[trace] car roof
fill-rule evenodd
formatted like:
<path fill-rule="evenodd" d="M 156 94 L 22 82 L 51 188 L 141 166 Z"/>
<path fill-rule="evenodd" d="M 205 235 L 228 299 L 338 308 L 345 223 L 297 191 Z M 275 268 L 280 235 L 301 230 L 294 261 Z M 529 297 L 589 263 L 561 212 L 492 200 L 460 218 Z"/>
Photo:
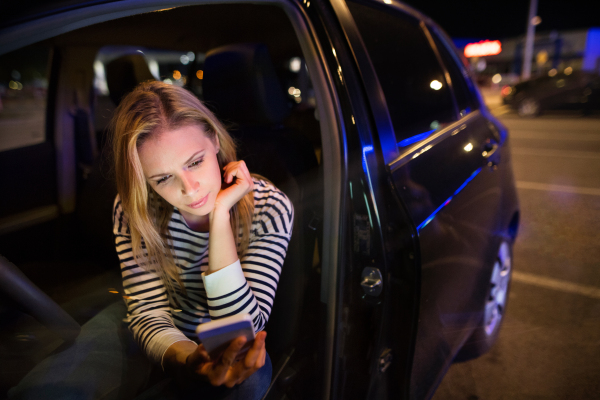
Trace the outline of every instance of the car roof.
<path fill-rule="evenodd" d="M 176 49 L 176 47 L 191 49 L 202 46 L 202 43 L 194 42 L 195 46 L 190 43 L 192 36 L 198 38 L 198 32 L 210 26 L 220 32 L 219 36 L 226 40 L 227 31 L 215 25 L 216 21 L 204 20 L 200 27 L 196 21 L 192 21 L 185 11 L 190 6 L 213 7 L 243 7 L 247 10 L 253 7 L 251 2 L 235 3 L 228 0 L 220 1 L 185 1 L 171 2 L 163 0 L 119 0 L 117 1 L 94 1 L 71 4 L 72 8 L 58 9 L 38 14 L 30 13 L 28 19 L 0 29 L 0 55 L 39 42 L 50 40 L 54 43 L 75 44 L 78 40 L 82 43 L 103 45 L 124 44 L 125 40 L 118 32 L 107 29 L 112 25 L 119 25 L 118 20 L 129 19 L 130 25 L 137 25 L 138 31 L 136 45 L 145 46 L 142 33 L 146 31 L 148 45 L 159 46 L 164 43 L 167 48 Z M 139 19 L 151 22 L 160 20 L 160 26 L 164 27 L 163 32 L 170 27 L 182 35 L 174 41 L 172 34 L 157 38 L 156 25 L 139 23 Z M 249 24 L 260 25 L 260 20 L 251 20 L 238 13 L 228 14 L 229 26 L 238 22 L 243 26 Z M 268 33 L 258 25 L 256 37 L 249 35 L 246 41 L 261 41 L 261 36 Z M 165 11 L 178 17 L 173 20 L 159 17 L 155 11 Z M 285 24 L 285 19 L 277 23 L 277 18 L 270 18 L 276 24 Z M 273 1 L 267 1 L 263 4 L 272 9 Z M 101 37 L 94 33 L 96 29 L 103 30 Z M 278 43 L 283 42 L 286 37 L 270 41 Z M 280 19 L 283 15 L 281 11 L 277 14 Z M 212 43 L 211 48 L 220 44 Z M 165 5 L 173 6 L 165 9 Z M 84 35 L 77 38 L 78 33 Z"/>
<path fill-rule="evenodd" d="M 168 5 L 167 9 L 193 5 L 235 4 L 230 0 L 217 1 L 211 0 L 182 0 L 178 1 L 154 0 L 65 0 L 55 1 L 33 0 L 25 0 L 17 1 L 13 0 L 6 2 L 0 2 L 0 55 L 5 54 L 28 45 L 61 35 L 87 26 L 120 18 L 148 12 L 163 10 Z M 368 3 L 376 4 L 381 7 L 387 7 L 394 8 L 419 20 L 424 20 L 427 24 L 435 25 L 435 23 L 415 9 L 399 1 L 393 0 L 391 4 L 383 4 L 379 1 L 359 0 Z M 272 0 L 264 3 L 274 3 Z M 261 2 L 251 2 L 257 4 Z"/>
<path fill-rule="evenodd" d="M 80 8 L 87 7 L 91 5 L 115 2 L 123 0 L 63 0 L 57 1 L 35 0 L 24 0 L 16 1 L 4 1 L 0 2 L 0 29 L 21 24 L 28 21 L 37 20 L 41 18 Z"/>

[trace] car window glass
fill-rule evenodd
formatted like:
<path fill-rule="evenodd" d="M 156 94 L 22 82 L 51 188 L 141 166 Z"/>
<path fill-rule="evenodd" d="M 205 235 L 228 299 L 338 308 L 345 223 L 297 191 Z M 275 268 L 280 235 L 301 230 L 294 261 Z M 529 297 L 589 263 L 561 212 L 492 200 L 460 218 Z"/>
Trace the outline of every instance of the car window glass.
<path fill-rule="evenodd" d="M 172 84 L 185 87 L 191 91 L 199 98 L 203 100 L 202 84 L 204 76 L 203 68 L 206 55 L 204 52 L 182 51 L 151 48 L 140 46 L 118 46 L 112 45 L 103 47 L 98 51 L 94 64 L 94 72 L 95 112 L 94 125 L 100 148 L 103 147 L 109 123 L 116 107 L 115 101 L 111 100 L 107 76 L 106 66 L 116 59 L 133 54 L 141 54 L 153 78 Z M 316 112 L 316 102 L 315 93 L 306 63 L 304 58 L 297 55 L 283 60 L 275 65 L 276 72 L 287 97 L 288 105 L 292 112 L 286 123 L 308 136 L 315 146 L 316 155 L 320 162 L 321 150 L 320 145 L 318 116 Z"/>
<path fill-rule="evenodd" d="M 452 54 L 453 52 L 442 38 L 438 37 L 435 32 L 431 32 L 433 38 L 444 65 L 450 76 L 453 91 L 459 111 L 461 117 L 465 116 L 478 108 L 478 102 L 473 92 L 473 84 L 470 80 L 465 69 L 458 64 L 459 61 L 457 56 Z"/>
<path fill-rule="evenodd" d="M 96 96 L 95 119 L 95 128 L 97 132 L 106 129 L 116 106 L 111 99 L 106 68 L 111 62 L 120 58 L 135 54 L 142 55 L 151 74 L 154 79 L 159 79 L 165 82 L 179 86 L 185 86 L 201 98 L 202 90 L 201 82 L 202 76 L 202 64 L 204 60 L 204 53 L 189 51 L 181 51 L 149 48 L 141 46 L 104 46 L 98 51 L 94 64 L 94 87 Z"/>
<path fill-rule="evenodd" d="M 38 144 L 45 141 L 46 106 L 50 55 L 49 47 L 31 46 L 0 56 L 0 151 L 4 151 Z"/>
<path fill-rule="evenodd" d="M 357 25 L 383 90 L 399 147 L 406 146 L 424 138 L 448 124 L 456 120 L 456 113 L 451 93 L 444 77 L 444 73 L 425 35 L 416 19 L 390 9 L 383 11 L 378 8 L 367 6 L 353 2 L 348 2 L 348 6 Z"/>

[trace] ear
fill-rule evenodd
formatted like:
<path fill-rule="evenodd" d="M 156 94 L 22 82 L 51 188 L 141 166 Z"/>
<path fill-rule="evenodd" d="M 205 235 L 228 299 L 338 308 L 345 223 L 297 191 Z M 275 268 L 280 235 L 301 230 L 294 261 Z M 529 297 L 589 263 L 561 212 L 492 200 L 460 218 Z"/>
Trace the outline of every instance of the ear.
<path fill-rule="evenodd" d="M 216 153 L 218 154 L 220 149 L 220 145 L 218 135 L 215 134 L 215 143 Z"/>

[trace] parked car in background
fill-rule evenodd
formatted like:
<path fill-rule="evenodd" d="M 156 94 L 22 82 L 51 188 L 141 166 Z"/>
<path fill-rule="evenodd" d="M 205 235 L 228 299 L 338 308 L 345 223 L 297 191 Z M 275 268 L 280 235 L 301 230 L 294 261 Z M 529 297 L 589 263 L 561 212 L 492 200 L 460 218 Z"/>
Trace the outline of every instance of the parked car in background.
<path fill-rule="evenodd" d="M 80 331 L 100 310 L 123 299 L 112 235 L 112 203 L 116 193 L 105 146 L 108 123 L 119 99 L 141 81 L 156 79 L 186 87 L 211 106 L 228 125 L 250 170 L 268 177 L 290 197 L 296 212 L 293 234 L 269 323 L 267 345 L 274 367 L 269 399 L 430 399 L 453 360 L 477 357 L 493 346 L 505 315 L 519 215 L 506 128 L 485 108 L 468 67 L 441 28 L 424 15 L 396 1 L 331 0 L 169 1 L 74 1 L 0 14 L 0 169 L 4 188 L 0 203 L 0 265 L 2 301 L 0 309 L 0 398 L 32 372 L 49 353 L 59 351 L 89 330 Z"/>
<path fill-rule="evenodd" d="M 574 71 L 570 66 L 560 73 L 553 69 L 546 75 L 518 83 L 513 86 L 504 86 L 501 91 L 504 103 L 509 105 L 516 110 L 521 117 L 534 117 L 546 110 L 562 109 L 581 110 L 587 113 L 600 109 L 600 75 L 590 72 Z"/>

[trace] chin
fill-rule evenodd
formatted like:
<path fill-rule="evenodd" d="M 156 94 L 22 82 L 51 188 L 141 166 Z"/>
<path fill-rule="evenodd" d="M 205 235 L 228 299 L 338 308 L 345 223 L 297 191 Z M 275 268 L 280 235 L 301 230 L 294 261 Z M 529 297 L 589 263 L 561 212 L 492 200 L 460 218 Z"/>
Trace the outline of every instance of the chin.
<path fill-rule="evenodd" d="M 213 207 L 209 207 L 208 208 L 209 204 L 207 204 L 205 205 L 199 209 L 195 209 L 187 207 L 183 208 L 185 210 L 190 214 L 194 215 L 195 216 L 205 216 L 209 214 Z"/>
<path fill-rule="evenodd" d="M 196 216 L 205 216 L 209 214 L 213 209 L 215 204 L 213 200 L 212 202 L 210 198 L 209 199 L 206 204 L 199 208 L 192 208 L 187 206 L 186 205 L 184 209 L 188 211 L 187 212 Z"/>

